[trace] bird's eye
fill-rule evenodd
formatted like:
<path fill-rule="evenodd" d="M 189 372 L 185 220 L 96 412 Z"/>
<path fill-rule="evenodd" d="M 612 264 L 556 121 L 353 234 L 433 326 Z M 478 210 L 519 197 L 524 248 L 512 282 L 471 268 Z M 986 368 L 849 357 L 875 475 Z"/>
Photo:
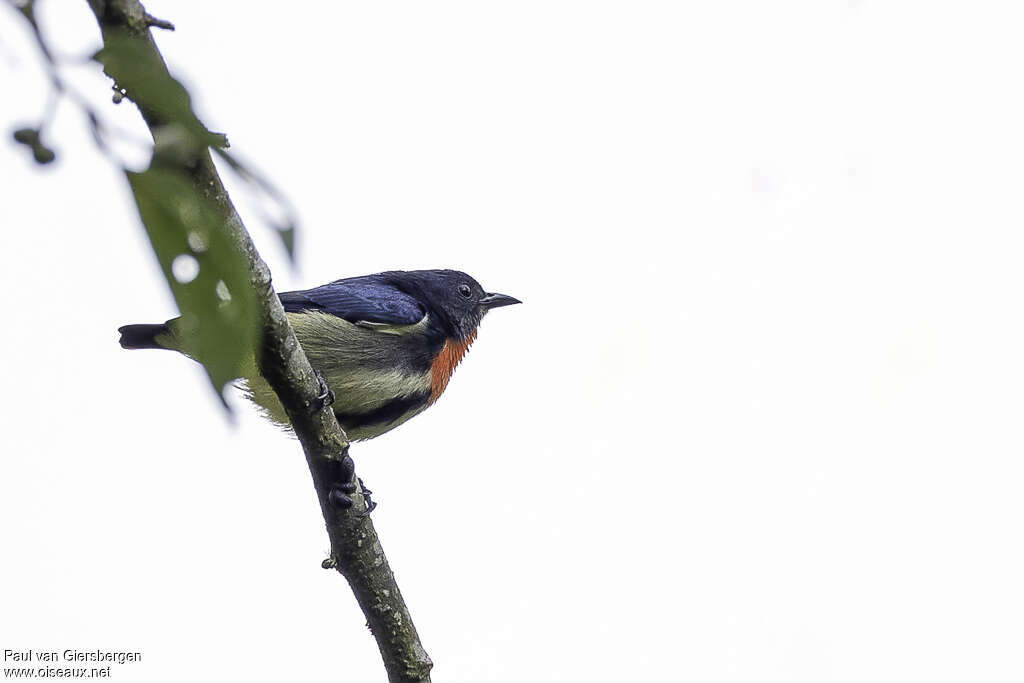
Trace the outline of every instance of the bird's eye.
<path fill-rule="evenodd" d="M 458 288 L 459 294 L 465 298 L 469 299 L 472 295 L 472 291 L 469 285 L 465 284 L 461 284 Z"/>

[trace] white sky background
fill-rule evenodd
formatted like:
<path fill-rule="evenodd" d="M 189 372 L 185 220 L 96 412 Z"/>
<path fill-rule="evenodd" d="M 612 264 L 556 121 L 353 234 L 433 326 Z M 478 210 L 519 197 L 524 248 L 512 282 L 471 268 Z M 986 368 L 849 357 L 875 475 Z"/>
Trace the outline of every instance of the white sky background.
<path fill-rule="evenodd" d="M 374 519 L 440 681 L 1020 681 L 1024 604 L 1021 311 L 1024 204 L 1024 10 L 1014 3 L 890 2 L 348 2 L 290 8 L 268 3 L 163 2 L 147 7 L 179 28 L 156 39 L 207 122 L 286 191 L 301 213 L 300 270 L 292 270 L 240 188 L 233 193 L 282 290 L 392 268 L 458 267 L 526 304 L 493 312 L 441 402 L 392 434 L 353 448 L 359 471 L 381 502 Z M 175 315 L 120 176 L 94 149 L 79 113 L 64 104 L 49 139 L 61 157 L 41 171 L 11 142 L 0 152 L 4 385 L 0 469 L 2 537 L 0 648 L 142 650 L 144 663 L 115 668 L 113 679 L 143 683 L 173 681 L 385 680 L 375 645 L 343 580 L 318 566 L 329 547 L 301 451 L 236 397 L 237 425 L 230 426 L 197 367 L 172 354 L 121 351 L 117 326 Z M 38 64 L 18 18 L 0 12 L 3 129 L 36 121 L 46 99 Z M 68 58 L 95 50 L 99 35 L 83 1 L 43 0 L 46 33 Z M 109 85 L 93 67 L 66 72 L 119 124 L 144 135 L 132 105 L 109 105 Z"/>

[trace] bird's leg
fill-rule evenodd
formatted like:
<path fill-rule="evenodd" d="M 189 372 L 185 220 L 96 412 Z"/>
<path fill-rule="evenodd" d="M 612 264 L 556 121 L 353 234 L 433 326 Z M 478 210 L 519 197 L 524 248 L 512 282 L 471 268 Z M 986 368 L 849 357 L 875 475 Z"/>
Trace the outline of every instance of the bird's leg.
<path fill-rule="evenodd" d="M 335 400 L 335 395 L 328 385 L 324 375 L 319 369 L 314 371 L 319 382 L 320 392 L 309 405 L 309 412 L 311 415 L 316 413 L 325 407 L 332 405 Z"/>

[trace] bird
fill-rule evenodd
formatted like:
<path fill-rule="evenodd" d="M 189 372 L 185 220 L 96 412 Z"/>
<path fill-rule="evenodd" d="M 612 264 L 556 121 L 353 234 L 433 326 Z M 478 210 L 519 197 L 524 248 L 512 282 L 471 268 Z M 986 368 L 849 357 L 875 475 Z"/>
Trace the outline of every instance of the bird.
<path fill-rule="evenodd" d="M 523 303 L 512 296 L 485 291 L 474 278 L 458 270 L 437 269 L 404 271 L 398 270 L 341 279 L 307 290 L 285 292 L 278 295 L 297 338 L 325 388 L 324 394 L 333 396 L 332 410 L 351 442 L 372 439 L 394 429 L 434 404 L 445 390 L 455 370 L 475 340 L 482 320 L 491 309 Z M 126 349 L 169 349 L 188 354 L 188 341 L 177 318 L 162 324 L 132 324 L 119 327 L 121 346 Z M 287 428 L 288 416 L 268 383 L 259 374 L 253 361 L 241 381 L 242 390 L 272 421 Z"/>

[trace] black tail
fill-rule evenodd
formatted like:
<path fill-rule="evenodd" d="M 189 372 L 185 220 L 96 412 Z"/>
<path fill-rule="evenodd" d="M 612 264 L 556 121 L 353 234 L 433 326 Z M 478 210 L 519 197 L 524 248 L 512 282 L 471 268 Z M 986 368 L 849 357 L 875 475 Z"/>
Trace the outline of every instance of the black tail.
<path fill-rule="evenodd" d="M 166 348 L 158 343 L 155 339 L 157 335 L 168 333 L 170 329 L 164 324 L 133 324 L 123 326 L 118 329 L 121 335 L 120 344 L 124 349 L 153 349 Z"/>

